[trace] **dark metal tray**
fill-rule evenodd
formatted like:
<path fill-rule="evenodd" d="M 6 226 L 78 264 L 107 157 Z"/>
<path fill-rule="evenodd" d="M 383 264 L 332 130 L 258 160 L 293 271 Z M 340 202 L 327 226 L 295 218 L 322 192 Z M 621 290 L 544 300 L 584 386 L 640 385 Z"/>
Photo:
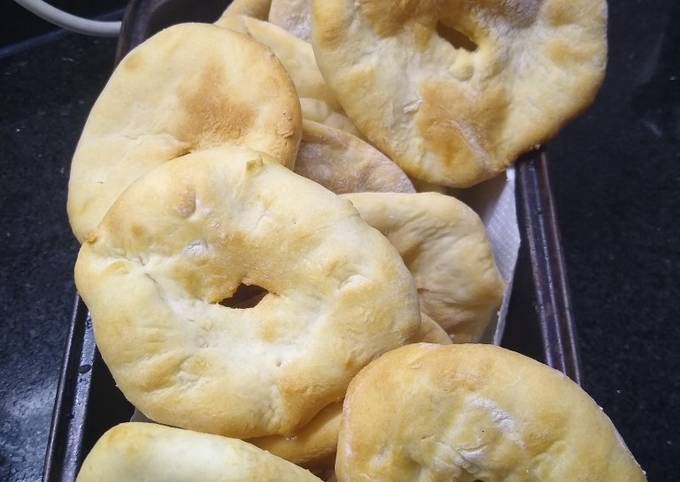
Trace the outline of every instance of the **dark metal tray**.
<path fill-rule="evenodd" d="M 537 359 L 563 372 L 579 383 L 581 378 L 574 324 L 558 224 L 549 178 L 548 160 L 544 151 L 534 151 L 522 157 L 517 164 L 517 210 L 522 243 L 520 251 L 502 345 Z M 86 305 L 77 297 L 56 399 L 43 476 L 44 482 L 73 482 L 85 456 L 99 437 L 113 425 L 130 419 L 133 409 L 117 388 L 96 348 L 90 319 Z M 117 60 L 149 36 L 172 24 L 187 21 L 213 22 L 229 3 L 224 0 L 203 0 L 197 3 L 186 0 L 132 0 L 127 8 L 118 45 Z"/>

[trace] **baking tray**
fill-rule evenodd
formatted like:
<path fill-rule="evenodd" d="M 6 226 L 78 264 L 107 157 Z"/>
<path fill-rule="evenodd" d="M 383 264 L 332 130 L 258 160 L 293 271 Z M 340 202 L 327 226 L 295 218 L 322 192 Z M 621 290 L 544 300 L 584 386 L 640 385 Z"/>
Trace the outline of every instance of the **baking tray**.
<path fill-rule="evenodd" d="M 548 158 L 544 149 L 525 154 L 517 163 L 517 214 L 522 242 L 513 285 L 502 345 L 543 362 L 563 372 L 577 382 L 582 381 L 565 264 L 549 175 Z M 82 300 L 77 295 L 54 409 L 43 475 L 44 482 L 72 482 L 85 456 L 99 437 L 110 427 L 130 419 L 133 409 L 117 388 L 96 347 L 89 314 Z M 224 0 L 204 0 L 197 2 L 186 0 L 132 0 L 127 8 L 118 45 L 116 61 L 138 44 L 161 29 L 176 23 L 190 21 L 213 22 L 229 3 Z"/>

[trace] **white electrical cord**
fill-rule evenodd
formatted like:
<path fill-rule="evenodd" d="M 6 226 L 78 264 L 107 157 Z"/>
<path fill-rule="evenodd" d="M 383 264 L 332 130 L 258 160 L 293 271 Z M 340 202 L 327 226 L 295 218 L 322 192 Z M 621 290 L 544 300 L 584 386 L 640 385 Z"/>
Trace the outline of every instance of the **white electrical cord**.
<path fill-rule="evenodd" d="M 115 21 L 97 21 L 87 19 L 70 14 L 56 8 L 42 0 L 13 0 L 18 4 L 38 16 L 49 22 L 68 30 L 78 33 L 86 35 L 106 37 L 114 37 L 118 36 L 121 26 L 121 22 Z"/>

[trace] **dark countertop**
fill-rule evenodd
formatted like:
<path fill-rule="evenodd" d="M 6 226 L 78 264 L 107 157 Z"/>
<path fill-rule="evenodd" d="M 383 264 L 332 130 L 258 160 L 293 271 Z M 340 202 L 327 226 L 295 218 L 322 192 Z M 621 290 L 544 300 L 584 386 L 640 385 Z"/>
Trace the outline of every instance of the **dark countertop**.
<path fill-rule="evenodd" d="M 607 80 L 595 105 L 548 145 L 576 316 L 586 389 L 609 414 L 653 482 L 676 482 L 680 447 L 680 335 L 679 240 L 680 199 L 680 8 L 674 0 L 616 1 L 610 5 L 610 64 Z M 0 308 L 3 321 L 0 346 L 0 480 L 32 481 L 40 478 L 55 393 L 74 294 L 72 271 L 77 245 L 68 228 L 65 204 L 70 159 L 88 111 L 111 71 L 115 41 L 56 34 L 22 48 L 4 52 L 0 58 L 0 121 L 1 217 Z"/>

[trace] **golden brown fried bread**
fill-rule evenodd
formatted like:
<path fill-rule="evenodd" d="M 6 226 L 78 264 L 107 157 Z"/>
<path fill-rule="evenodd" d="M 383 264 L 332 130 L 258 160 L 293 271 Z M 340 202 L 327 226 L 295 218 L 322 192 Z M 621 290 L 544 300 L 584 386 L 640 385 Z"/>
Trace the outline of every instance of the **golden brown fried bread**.
<path fill-rule="evenodd" d="M 216 25 L 238 32 L 246 34 L 271 49 L 288 71 L 295 85 L 299 95 L 303 118 L 346 131 L 356 136 L 360 136 L 359 132 L 351 121 L 344 114 L 334 95 L 326 85 L 318 69 L 312 48 L 310 44 L 296 37 L 275 25 L 247 17 L 228 15 L 217 20 Z"/>
<path fill-rule="evenodd" d="M 313 0 L 313 43 L 319 68 L 347 114 L 369 141 L 400 165 L 409 175 L 432 183 L 455 187 L 467 187 L 493 176 L 507 167 L 518 155 L 553 136 L 561 126 L 590 104 L 603 79 L 607 53 L 606 31 L 607 5 L 605 0 L 488 0 L 480 1 L 440 0 L 416 0 L 395 2 L 391 0 Z"/>
<path fill-rule="evenodd" d="M 296 434 L 288 437 L 280 436 L 272 436 L 249 440 L 249 442 L 278 456 L 299 465 L 312 469 L 321 470 L 333 468 L 342 411 L 342 402 L 337 402 L 325 408 Z M 421 314 L 422 322 L 418 331 L 413 337 L 414 342 L 423 342 L 436 343 L 444 345 L 451 344 L 451 340 L 439 325 L 425 315 Z"/>
<path fill-rule="evenodd" d="M 147 423 L 123 423 L 107 431 L 97 442 L 84 461 L 76 480 L 78 482 L 240 482 L 246 481 L 271 482 L 321 482 L 318 478 L 301 468 L 243 441 L 239 440 Z"/>
<path fill-rule="evenodd" d="M 118 66 L 93 107 L 82 134 L 72 162 L 67 209 L 73 231 L 81 243 L 93 231 L 113 202 L 133 181 L 159 165 L 193 151 L 225 144 L 241 144 L 266 153 L 288 166 L 293 167 L 301 134 L 301 113 L 295 88 L 283 66 L 267 48 L 247 37 L 208 24 L 181 24 L 169 28 L 155 35 L 128 54 Z"/>
<path fill-rule="evenodd" d="M 305 120 L 303 124 L 303 135 L 295 165 L 295 172 L 320 184 L 337 194 L 359 192 L 415 192 L 413 185 L 402 169 L 383 154 L 367 143 L 349 133 L 311 121 Z"/>
<path fill-rule="evenodd" d="M 271 0 L 233 0 L 226 9 L 221 17 L 239 15 L 246 15 L 255 18 L 265 20 L 267 19 L 270 11 Z"/>
<path fill-rule="evenodd" d="M 438 323 L 451 337 L 454 343 L 478 341 L 502 300 L 504 284 L 497 269 L 483 223 L 475 212 L 463 203 L 452 197 L 436 193 L 401 194 L 397 193 L 358 193 L 342 195 L 352 202 L 366 222 L 383 233 L 398 250 L 415 279 L 419 295 L 421 311 Z"/>
<path fill-rule="evenodd" d="M 332 471 L 336 449 L 342 411 L 342 402 L 336 402 L 324 408 L 308 423 L 295 434 L 290 436 L 282 436 L 276 435 L 251 439 L 246 441 L 298 465 L 317 471 Z M 439 325 L 422 313 L 422 322 L 418 331 L 413 337 L 414 342 L 423 342 L 436 343 L 444 345 L 451 344 L 451 340 Z M 153 422 L 137 410 L 132 420 Z"/>
<path fill-rule="evenodd" d="M 359 481 L 384 482 L 439 481 L 461 482 L 484 481 L 543 482 L 643 482 L 646 478 L 609 419 L 589 396 L 576 384 L 559 372 L 527 357 L 493 345 L 451 345 L 413 344 L 388 352 L 362 370 L 350 384 L 344 404 L 335 473 L 340 482 Z"/>
<path fill-rule="evenodd" d="M 271 8 L 269 12 L 269 22 L 279 26 L 294 35 L 308 42 L 311 42 L 311 0 L 271 0 Z"/>
<path fill-rule="evenodd" d="M 408 341 L 418 329 L 420 319 L 414 281 L 395 249 L 382 235 L 363 222 L 351 204 L 257 152 L 243 147 L 224 147 L 190 153 L 157 168 L 132 185 L 115 202 L 96 231 L 82 245 L 75 268 L 76 285 L 92 315 L 96 342 L 121 392 L 148 417 L 163 424 L 239 438 L 293 434 L 326 406 L 341 399 L 352 376 L 373 358 Z M 220 304 L 231 297 L 240 285 L 259 286 L 268 292 L 255 307 L 245 309 L 229 308 Z"/>
<path fill-rule="evenodd" d="M 295 85 L 299 97 L 318 99 L 328 105 L 331 110 L 341 110 L 340 106 L 332 92 L 328 88 L 318 69 L 312 48 L 310 44 L 292 35 L 278 26 L 246 16 L 226 16 L 215 22 L 218 26 L 245 34 L 269 48 L 277 57 L 286 69 Z"/>

